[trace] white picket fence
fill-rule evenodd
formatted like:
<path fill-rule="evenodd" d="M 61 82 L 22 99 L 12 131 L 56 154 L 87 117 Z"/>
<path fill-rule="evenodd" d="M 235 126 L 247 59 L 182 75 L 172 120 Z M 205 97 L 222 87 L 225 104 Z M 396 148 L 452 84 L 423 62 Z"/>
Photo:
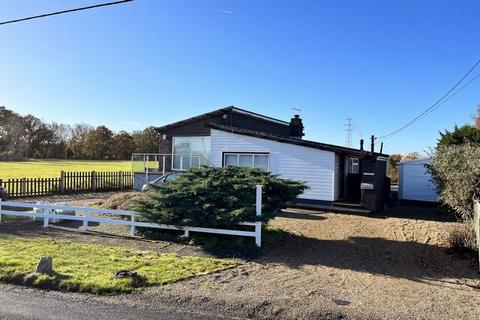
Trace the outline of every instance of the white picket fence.
<path fill-rule="evenodd" d="M 136 218 L 140 213 L 129 211 L 94 208 L 86 206 L 81 207 L 43 203 L 25 203 L 0 200 L 0 222 L 2 222 L 2 216 L 9 215 L 23 217 L 30 217 L 34 219 L 43 219 L 43 225 L 45 228 L 49 226 L 50 220 L 56 221 L 60 220 L 83 221 L 83 231 L 87 231 L 89 222 L 96 223 L 103 223 L 130 226 L 130 235 L 134 236 L 136 227 L 159 229 L 178 230 L 184 231 L 185 236 L 189 237 L 190 232 L 196 232 L 228 235 L 249 237 L 253 237 L 257 246 L 261 247 L 261 236 L 262 222 L 243 222 L 238 225 L 254 227 L 254 231 L 235 230 L 198 227 L 179 227 L 178 226 L 137 221 Z M 261 216 L 262 198 L 262 185 L 256 185 L 256 215 Z M 129 216 L 130 220 L 113 219 L 105 217 L 92 216 L 89 214 L 104 215 Z M 31 211 L 22 211 L 8 210 L 2 209 L 7 206 L 13 208 L 22 208 L 31 209 Z M 80 212 L 82 215 L 75 215 Z"/>

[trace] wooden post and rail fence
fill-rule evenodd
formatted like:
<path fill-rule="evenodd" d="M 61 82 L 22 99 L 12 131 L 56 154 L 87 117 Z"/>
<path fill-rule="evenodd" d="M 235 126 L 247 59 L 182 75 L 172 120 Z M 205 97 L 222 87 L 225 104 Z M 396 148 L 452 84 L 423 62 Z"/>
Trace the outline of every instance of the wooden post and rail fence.
<path fill-rule="evenodd" d="M 17 198 L 35 196 L 42 196 L 58 194 L 64 194 L 88 192 L 114 191 L 121 190 L 127 190 L 133 188 L 133 173 L 121 171 L 115 172 L 98 172 L 94 171 L 88 172 L 69 172 L 61 171 L 60 176 L 55 178 L 26 178 L 0 179 L 0 187 L 3 187 L 7 193 L 7 198 Z"/>

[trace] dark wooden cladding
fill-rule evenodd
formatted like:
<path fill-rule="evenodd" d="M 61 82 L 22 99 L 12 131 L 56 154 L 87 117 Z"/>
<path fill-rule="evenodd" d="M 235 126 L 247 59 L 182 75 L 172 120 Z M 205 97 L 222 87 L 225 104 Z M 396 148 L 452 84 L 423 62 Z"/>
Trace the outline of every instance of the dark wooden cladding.
<path fill-rule="evenodd" d="M 6 190 L 8 198 L 15 198 L 64 194 L 88 192 L 95 192 L 125 190 L 132 189 L 133 185 L 133 176 L 131 172 L 94 172 L 62 172 L 60 178 L 32 178 L 8 179 L 4 180 L 0 179 L 0 186 Z"/>
<path fill-rule="evenodd" d="M 229 107 L 177 122 L 172 124 L 157 128 L 162 137 L 159 144 L 159 154 L 173 154 L 172 141 L 172 137 L 191 136 L 211 136 L 211 130 L 210 125 L 214 124 L 257 131 L 285 137 L 289 137 L 289 123 L 271 118 L 233 107 Z M 171 158 L 167 157 L 165 165 L 165 169 L 167 172 L 171 171 Z"/>
<path fill-rule="evenodd" d="M 179 122 L 175 124 L 165 126 L 158 129 L 161 134 L 166 134 L 168 140 L 173 136 L 210 136 L 209 124 L 216 124 L 268 133 L 286 137 L 289 137 L 289 127 L 288 123 L 282 123 L 277 120 L 272 120 L 264 119 L 243 113 L 240 113 L 234 109 L 228 110 L 222 109 L 207 115 L 196 117 Z"/>

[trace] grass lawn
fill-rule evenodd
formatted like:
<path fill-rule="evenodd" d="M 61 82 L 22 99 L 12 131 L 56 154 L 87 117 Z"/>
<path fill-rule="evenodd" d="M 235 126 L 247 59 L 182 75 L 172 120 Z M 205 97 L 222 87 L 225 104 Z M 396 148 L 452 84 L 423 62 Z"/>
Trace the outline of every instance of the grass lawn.
<path fill-rule="evenodd" d="M 8 162 L 0 161 L 0 179 L 19 178 L 27 177 L 38 178 L 60 177 L 60 171 L 131 171 L 131 161 L 115 161 L 117 160 L 105 161 L 77 160 L 27 160 L 29 161 Z"/>
<path fill-rule="evenodd" d="M 81 244 L 50 239 L 35 239 L 11 236 L 0 236 L 0 281 L 23 284 L 52 289 L 59 289 L 71 291 L 88 292 L 97 294 L 118 293 L 128 293 L 145 286 L 163 285 L 191 277 L 217 271 L 236 266 L 237 262 L 230 260 L 196 257 L 181 257 L 174 254 L 160 254 L 123 248 L 97 245 Z M 51 256 L 53 260 L 53 268 L 55 273 L 51 275 L 41 275 L 33 273 L 40 256 Z M 137 272 L 141 280 L 135 280 L 131 278 L 113 279 L 111 275 L 120 270 L 128 270 Z"/>

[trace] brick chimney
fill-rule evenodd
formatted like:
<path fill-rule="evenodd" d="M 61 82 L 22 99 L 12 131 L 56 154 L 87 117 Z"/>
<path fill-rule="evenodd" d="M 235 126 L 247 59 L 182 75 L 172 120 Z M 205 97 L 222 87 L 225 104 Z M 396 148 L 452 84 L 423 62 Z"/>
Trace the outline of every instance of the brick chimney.
<path fill-rule="evenodd" d="M 291 118 L 291 120 L 289 126 L 289 136 L 290 138 L 301 139 L 304 135 L 304 127 L 302 121 L 302 120 L 298 114 Z"/>

